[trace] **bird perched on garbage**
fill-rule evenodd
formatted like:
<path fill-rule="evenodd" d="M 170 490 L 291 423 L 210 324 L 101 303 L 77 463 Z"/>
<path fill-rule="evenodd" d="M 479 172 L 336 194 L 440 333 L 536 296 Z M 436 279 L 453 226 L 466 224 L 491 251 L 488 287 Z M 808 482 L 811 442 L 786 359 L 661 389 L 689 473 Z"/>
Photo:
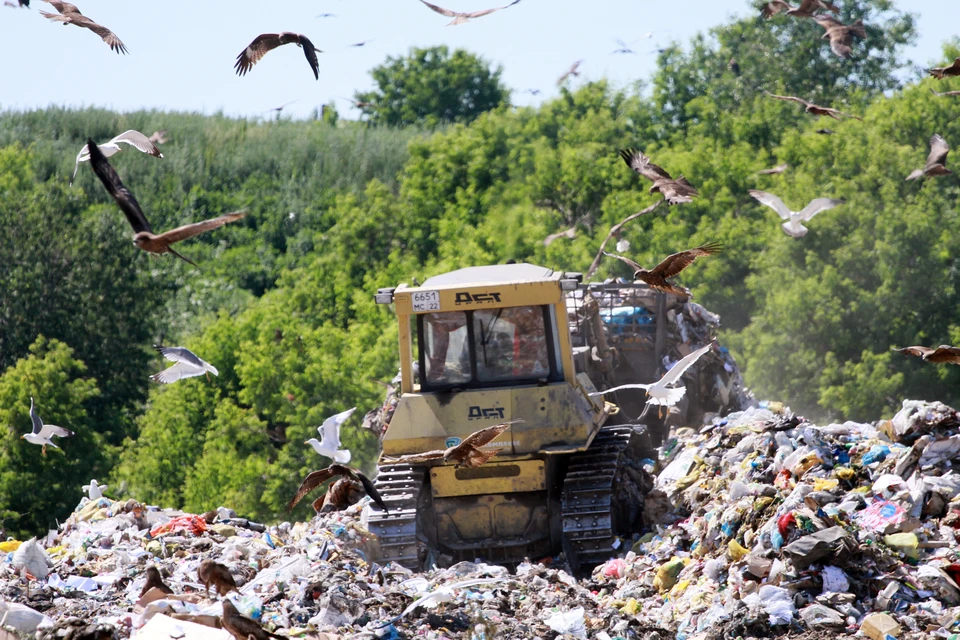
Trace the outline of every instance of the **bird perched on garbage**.
<path fill-rule="evenodd" d="M 65 26 L 69 24 L 88 29 L 97 34 L 114 52 L 126 54 L 127 50 L 122 42 L 112 31 L 83 15 L 75 5 L 57 0 L 43 0 L 58 10 L 58 15 L 42 11 L 39 13 L 44 17 L 50 20 L 63 23 Z"/>
<path fill-rule="evenodd" d="M 313 437 L 303 443 L 310 444 L 318 454 L 333 459 L 335 463 L 346 464 L 351 460 L 352 455 L 350 449 L 340 449 L 341 445 L 340 432 L 341 427 L 352 415 L 357 408 L 354 407 L 327 418 L 317 429 L 321 437 L 319 441 Z"/>
<path fill-rule="evenodd" d="M 254 39 L 237 57 L 235 64 L 236 73 L 242 76 L 251 70 L 254 65 L 270 51 L 282 45 L 293 43 L 302 48 L 306 58 L 317 80 L 319 79 L 319 63 L 316 53 L 323 51 L 315 47 L 305 35 L 289 32 L 262 34 Z"/>
<path fill-rule="evenodd" d="M 923 346 L 912 346 L 895 349 L 897 351 L 905 355 L 919 357 L 926 361 L 936 363 L 948 363 L 960 365 L 960 347 L 956 347 L 948 345 L 941 345 L 935 348 Z"/>
<path fill-rule="evenodd" d="M 150 379 L 163 384 L 169 384 L 182 379 L 204 375 L 210 380 L 209 373 L 219 376 L 218 370 L 185 347 L 165 347 L 161 345 L 153 345 L 155 349 L 166 359 L 176 364 L 158 373 L 151 375 Z"/>
<path fill-rule="evenodd" d="M 497 453 L 498 449 L 493 448 L 483 452 L 482 448 L 503 433 L 512 424 L 523 420 L 515 419 L 500 424 L 487 427 L 474 432 L 460 443 L 445 450 L 436 450 L 390 458 L 385 457 L 386 461 L 393 463 L 417 463 L 438 460 L 445 462 L 456 462 L 456 468 L 464 467 L 471 468 L 479 467 L 485 463 Z"/>
<path fill-rule="evenodd" d="M 930 151 L 924 168 L 915 170 L 909 174 L 906 180 L 914 180 L 924 176 L 934 176 L 947 175 L 953 173 L 945 165 L 950 148 L 945 139 L 938 134 L 934 134 L 929 140 Z"/>
<path fill-rule="evenodd" d="M 121 142 L 147 154 L 162 159 L 163 155 L 153 142 L 142 133 L 131 129 L 122 133 L 103 144 L 96 145 L 105 157 L 110 157 L 122 151 Z M 89 144 L 85 144 L 81 149 L 76 158 L 74 171 L 70 182 L 71 186 L 77 174 L 79 164 L 90 160 Z"/>
<path fill-rule="evenodd" d="M 833 108 L 820 106 L 798 97 L 792 96 L 783 96 L 764 91 L 767 95 L 775 99 L 795 102 L 803 105 L 806 113 L 810 113 L 814 115 L 831 117 L 836 120 L 840 120 L 839 115 L 853 118 L 858 120 L 862 120 L 862 118 Z"/>
<path fill-rule="evenodd" d="M 928 71 L 930 75 L 938 79 L 942 79 L 946 77 L 956 76 L 960 76 L 960 58 L 956 58 L 953 63 L 947 66 L 931 68 Z"/>
<path fill-rule="evenodd" d="M 140 593 L 140 597 L 143 597 L 145 593 L 152 588 L 156 588 L 166 594 L 174 594 L 173 590 L 163 582 L 162 576 L 159 570 L 156 566 L 152 565 L 146 569 L 146 581 Z"/>
<path fill-rule="evenodd" d="M 107 489 L 109 485 L 99 485 L 96 479 L 92 479 L 88 485 L 83 485 L 82 487 L 83 491 L 87 493 L 90 500 L 97 500 L 103 497 L 102 491 Z"/>
<path fill-rule="evenodd" d="M 24 570 L 30 574 L 34 579 L 41 579 L 46 578 L 53 563 L 43 548 L 38 542 L 36 536 L 20 544 L 13 554 L 12 563 L 14 568 Z"/>
<path fill-rule="evenodd" d="M 650 158 L 637 149 L 627 148 L 619 151 L 619 155 L 629 167 L 639 174 L 652 181 L 652 186 L 648 189 L 651 194 L 659 192 L 670 205 L 692 202 L 692 198 L 698 195 L 697 191 L 682 174 L 676 180 L 661 167 L 651 162 Z"/>
<path fill-rule="evenodd" d="M 463 24 L 472 19 L 482 17 L 512 6 L 520 2 L 520 0 L 516 0 L 506 5 L 499 7 L 471 12 L 459 12 L 443 8 L 425 1 L 421 0 L 421 2 L 434 11 L 446 17 L 451 17 L 455 19 L 444 26 L 454 26 Z"/>
<path fill-rule="evenodd" d="M 713 343 L 711 342 L 687 355 L 674 364 L 661 379 L 654 383 L 642 384 L 638 383 L 622 385 L 603 391 L 593 393 L 589 396 L 600 396 L 626 389 L 644 389 L 648 397 L 646 403 L 663 407 L 673 406 L 682 399 L 685 393 L 685 386 L 673 387 L 687 370 L 702 356 L 712 349 Z"/>
<path fill-rule="evenodd" d="M 119 177 L 92 139 L 88 139 L 91 167 L 124 214 L 134 231 L 134 244 L 142 250 L 156 254 L 170 253 L 193 266 L 198 266 L 172 249 L 170 245 L 243 218 L 245 214 L 241 212 L 233 212 L 216 218 L 182 226 L 158 235 L 154 234 L 138 202 L 131 192 L 124 186 Z"/>
<path fill-rule="evenodd" d="M 226 630 L 237 640 L 268 640 L 272 639 L 287 640 L 285 636 L 280 636 L 265 630 L 255 621 L 241 614 L 236 608 L 230 599 L 224 599 L 222 602 L 223 612 L 222 619 L 222 626 Z"/>
<path fill-rule="evenodd" d="M 781 225 L 785 233 L 794 238 L 799 238 L 805 236 L 809 229 L 800 223 L 810 220 L 821 211 L 831 209 L 839 205 L 844 204 L 844 200 L 840 199 L 818 198 L 813 200 L 799 212 L 791 211 L 780 198 L 770 193 L 758 190 L 749 190 L 748 192 L 752 197 L 776 211 L 785 222 Z"/>
<path fill-rule="evenodd" d="M 368 496 L 384 511 L 389 511 L 372 481 L 359 471 L 340 464 L 331 464 L 329 467 L 312 472 L 305 477 L 294 496 L 287 505 L 287 512 L 291 511 L 303 497 L 318 486 L 336 476 L 342 476 L 361 483 Z M 315 510 L 319 511 L 322 500 L 314 501 Z"/>
<path fill-rule="evenodd" d="M 475 585 L 497 583 L 506 580 L 506 578 L 480 578 L 444 585 L 439 587 L 431 593 L 427 594 L 416 600 L 409 605 L 397 616 L 373 628 L 382 628 L 388 626 L 397 622 L 420 607 L 434 608 L 443 603 L 450 602 L 454 599 L 455 595 L 454 591 L 460 589 L 464 589 Z"/>
<path fill-rule="evenodd" d="M 604 253 L 610 257 L 617 258 L 634 269 L 634 279 L 643 281 L 653 289 L 678 296 L 687 296 L 689 291 L 669 283 L 667 279 L 676 276 L 692 263 L 699 257 L 713 255 L 720 252 L 723 248 L 720 243 L 712 242 L 693 249 L 682 251 L 671 255 L 664 259 L 653 270 L 648 270 L 632 260 L 618 254 Z"/>
<path fill-rule="evenodd" d="M 52 442 L 51 437 L 69 437 L 74 435 L 73 431 L 51 424 L 44 424 L 35 410 L 33 397 L 31 397 L 31 403 L 29 412 L 32 423 L 32 432 L 21 435 L 21 439 L 24 439 L 33 444 L 42 445 L 41 453 L 45 457 L 47 445 L 60 448 Z"/>
<path fill-rule="evenodd" d="M 842 58 L 850 58 L 852 53 L 853 36 L 864 40 L 867 36 L 863 22 L 859 19 L 850 25 L 845 25 L 831 16 L 817 15 L 812 18 L 818 24 L 826 30 L 821 39 L 829 39 L 832 52 Z"/>
<path fill-rule="evenodd" d="M 198 568 L 197 572 L 199 581 L 204 584 L 208 597 L 211 584 L 214 586 L 218 595 L 223 596 L 232 591 L 239 591 L 235 581 L 228 567 L 212 560 L 207 559 L 202 562 Z"/>

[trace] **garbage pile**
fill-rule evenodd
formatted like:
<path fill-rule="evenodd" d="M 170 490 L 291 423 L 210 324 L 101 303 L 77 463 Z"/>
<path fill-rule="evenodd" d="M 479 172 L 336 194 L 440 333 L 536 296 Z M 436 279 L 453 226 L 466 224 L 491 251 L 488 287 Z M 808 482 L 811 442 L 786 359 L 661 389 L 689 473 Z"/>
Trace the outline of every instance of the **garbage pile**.
<path fill-rule="evenodd" d="M 622 541 L 622 552 L 579 580 L 567 573 L 563 557 L 538 558 L 509 569 L 476 561 L 419 573 L 371 560 L 371 537 L 361 520 L 361 504 L 302 523 L 258 524 L 223 508 L 203 515 L 145 507 L 133 501 L 114 501 L 102 495 L 83 501 L 65 524 L 42 540 L 0 542 L 0 639 L 230 639 L 220 626 L 224 600 L 197 579 L 202 560 L 225 564 L 239 589 L 224 593 L 242 614 L 284 637 L 330 640 L 342 638 L 491 638 L 714 639 L 860 633 L 875 640 L 952 637 L 960 631 L 960 564 L 957 537 L 960 515 L 960 413 L 945 405 L 907 400 L 892 421 L 813 425 L 777 403 L 765 403 L 694 428 L 679 429 L 662 447 L 655 488 L 645 497 L 644 518 L 647 530 Z M 148 567 L 156 567 L 173 594 L 146 587 Z"/>

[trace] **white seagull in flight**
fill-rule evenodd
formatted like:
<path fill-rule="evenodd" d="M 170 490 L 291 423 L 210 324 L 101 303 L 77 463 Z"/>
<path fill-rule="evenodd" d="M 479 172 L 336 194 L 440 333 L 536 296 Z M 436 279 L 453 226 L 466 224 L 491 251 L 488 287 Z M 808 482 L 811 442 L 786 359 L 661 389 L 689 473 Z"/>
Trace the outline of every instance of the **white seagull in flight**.
<path fill-rule="evenodd" d="M 758 190 L 749 190 L 748 192 L 752 197 L 776 211 L 785 222 L 781 225 L 785 233 L 794 238 L 804 237 L 809 229 L 800 223 L 808 221 L 821 211 L 831 209 L 846 202 L 841 199 L 817 198 L 813 200 L 799 212 L 793 212 L 785 205 L 781 199 L 770 193 Z"/>
<path fill-rule="evenodd" d="M 136 130 L 127 130 L 104 144 L 96 145 L 106 158 L 122 151 L 119 143 L 125 143 L 143 152 L 158 158 L 164 158 L 157 146 L 148 137 Z M 84 144 L 76 159 L 75 167 L 70 184 L 72 185 L 78 170 L 79 163 L 91 160 L 88 145 Z"/>
<path fill-rule="evenodd" d="M 713 347 L 713 342 L 689 354 L 681 359 L 658 381 L 654 383 L 644 384 L 639 383 L 622 385 L 603 391 L 589 394 L 592 396 L 600 396 L 625 389 L 644 389 L 648 395 L 647 404 L 663 406 L 673 406 L 682 399 L 685 393 L 685 387 L 672 387 L 693 364 Z"/>
<path fill-rule="evenodd" d="M 34 401 L 31 396 L 30 416 L 32 421 L 33 428 L 31 433 L 21 435 L 21 439 L 25 439 L 32 444 L 42 445 L 42 455 L 46 456 L 46 449 L 47 445 L 60 448 L 50 440 L 53 436 L 64 437 L 69 437 L 74 435 L 73 431 L 51 424 L 44 424 L 34 409 Z"/>
<path fill-rule="evenodd" d="M 352 455 L 349 449 L 341 449 L 340 428 L 351 416 L 357 408 L 354 407 L 326 419 L 321 426 L 317 429 L 321 437 L 319 442 L 316 438 L 311 438 L 303 443 L 311 445 L 318 454 L 333 459 L 336 463 L 345 464 L 349 462 Z"/>
<path fill-rule="evenodd" d="M 212 365 L 203 360 L 184 347 L 166 347 L 159 345 L 153 346 L 166 359 L 176 364 L 156 374 L 150 376 L 150 379 L 163 384 L 169 384 L 182 379 L 204 375 L 209 379 L 209 373 L 213 373 L 215 377 L 219 375 L 218 370 Z"/>

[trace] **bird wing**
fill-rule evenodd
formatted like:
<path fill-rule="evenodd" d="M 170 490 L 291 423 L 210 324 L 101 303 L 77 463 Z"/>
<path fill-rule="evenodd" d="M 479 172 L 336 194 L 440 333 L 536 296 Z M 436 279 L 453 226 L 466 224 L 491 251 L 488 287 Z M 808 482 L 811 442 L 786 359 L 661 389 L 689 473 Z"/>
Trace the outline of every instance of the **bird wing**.
<path fill-rule="evenodd" d="M 813 200 L 798 213 L 802 221 L 808 221 L 821 211 L 828 210 L 845 203 L 843 199 L 818 198 Z"/>
<path fill-rule="evenodd" d="M 546 237 L 543 242 L 544 246 L 548 246 L 558 239 L 564 237 L 569 239 L 573 239 L 576 234 L 576 226 L 574 226 L 569 228 L 562 231 L 551 234 Z"/>
<path fill-rule="evenodd" d="M 447 9 L 438 6 L 430 3 L 425 0 L 419 0 L 424 4 L 434 11 L 446 17 L 461 17 L 467 14 L 460 13 Z"/>
<path fill-rule="evenodd" d="M 712 242 L 696 248 L 679 252 L 669 256 L 659 263 L 651 272 L 663 278 L 669 278 L 678 274 L 688 266 L 694 262 L 697 257 L 708 256 L 722 251 L 722 244 L 716 242 Z"/>
<path fill-rule="evenodd" d="M 627 264 L 636 271 L 640 271 L 644 269 L 644 268 L 634 261 L 626 257 L 617 254 L 609 253 L 604 251 L 603 254 L 607 256 L 616 258 Z"/>
<path fill-rule="evenodd" d="M 768 91 L 764 91 L 767 95 L 776 99 L 796 102 L 805 106 L 810 106 L 811 103 L 803 99 L 797 97 L 791 96 L 783 96 L 772 93 Z"/>
<path fill-rule="evenodd" d="M 825 15 L 818 15 L 813 18 L 816 23 L 827 31 L 829 31 L 845 26 L 841 22 L 831 16 Z M 806 6 L 814 3 L 805 1 L 802 6 Z"/>
<path fill-rule="evenodd" d="M 165 241 L 170 244 L 184 240 L 240 219 L 244 217 L 246 213 L 234 212 L 216 218 L 182 226 L 164 233 L 157 236 L 160 239 Z"/>
<path fill-rule="evenodd" d="M 162 384 L 170 384 L 182 379 L 204 375 L 205 371 L 204 367 L 198 367 L 190 363 L 181 361 L 166 369 L 150 376 L 150 379 Z"/>
<path fill-rule="evenodd" d="M 482 429 L 475 432 L 466 438 L 458 445 L 454 448 L 458 450 L 470 448 L 480 448 L 492 441 L 510 426 L 514 421 L 510 421 Z"/>
<path fill-rule="evenodd" d="M 619 154 L 626 164 L 637 173 L 644 176 L 652 181 L 656 181 L 661 178 L 672 179 L 669 173 L 657 165 L 652 163 L 649 158 L 639 150 L 632 148 L 620 150 Z"/>
<path fill-rule="evenodd" d="M 205 362 L 188 349 L 184 347 L 167 347 L 160 345 L 154 345 L 154 348 L 166 359 L 172 362 L 179 363 L 186 363 L 203 370 Z"/>
<path fill-rule="evenodd" d="M 950 147 L 943 137 L 938 134 L 934 134 L 930 140 L 930 151 L 925 167 L 927 170 L 937 164 L 945 165 L 947 157 Z"/>
<path fill-rule="evenodd" d="M 591 393 L 588 395 L 592 397 L 601 396 L 621 390 L 628 389 L 642 389 L 647 390 L 652 384 L 646 384 L 634 383 L 632 384 L 628 384 L 615 387 L 602 391 Z"/>
<path fill-rule="evenodd" d="M 923 346 L 911 346 L 897 349 L 895 350 L 903 354 L 922 358 L 935 351 L 932 348 Z"/>
<path fill-rule="evenodd" d="M 662 387 L 674 384 L 679 381 L 682 376 L 698 359 L 712 348 L 713 344 L 712 342 L 699 349 L 692 352 L 678 361 L 654 386 Z"/>
<path fill-rule="evenodd" d="M 47 439 L 53 436 L 64 437 L 69 437 L 75 434 L 73 431 L 51 424 L 44 424 L 39 433 L 40 437 Z"/>
<path fill-rule="evenodd" d="M 761 175 L 766 175 L 779 174 L 784 172 L 787 168 L 787 164 L 781 164 L 774 167 L 767 169 L 762 170 L 757 173 Z"/>
<path fill-rule="evenodd" d="M 157 146 L 146 136 L 140 132 L 135 130 L 128 130 L 113 138 L 110 143 L 118 143 L 122 142 L 130 145 L 142 152 L 160 158 L 164 157 Z"/>
<path fill-rule="evenodd" d="M 353 470 L 353 474 L 358 478 L 363 486 L 366 493 L 380 508 L 387 512 L 389 511 L 372 481 L 364 474 L 357 470 Z"/>
<path fill-rule="evenodd" d="M 58 0 L 43 0 L 54 7 L 60 14 L 75 14 L 82 15 L 78 8 L 74 5 L 67 2 L 63 2 Z"/>
<path fill-rule="evenodd" d="M 280 34 L 274 33 L 258 35 L 237 57 L 235 64 L 235 68 L 238 75 L 244 75 L 267 53 L 273 49 L 283 44 Z"/>
<path fill-rule="evenodd" d="M 298 37 L 306 58 L 317 80 L 319 79 L 319 63 L 316 49 L 312 43 L 306 36 L 299 34 Z"/>
<path fill-rule="evenodd" d="M 934 362 L 960 364 L 960 347 L 955 347 L 948 345 L 940 345 L 929 354 L 926 357 L 927 360 Z"/>
<path fill-rule="evenodd" d="M 323 444 L 331 447 L 335 450 L 340 448 L 341 443 L 340 434 L 340 428 L 352 415 L 356 410 L 356 406 L 347 410 L 326 418 L 318 429 Z"/>
<path fill-rule="evenodd" d="M 682 175 L 676 180 L 671 180 L 661 179 L 655 182 L 665 200 L 670 204 L 679 204 L 692 202 L 692 197 L 698 195 L 697 191 Z"/>
<path fill-rule="evenodd" d="M 462 14 L 465 18 L 471 19 L 481 17 L 509 7 L 517 4 L 521 0 L 514 0 L 514 1 L 506 5 L 499 7 L 481 10 L 473 12 Z"/>
<path fill-rule="evenodd" d="M 287 506 L 287 511 L 291 511 L 304 496 L 321 484 L 333 477 L 335 473 L 331 467 L 311 472 L 306 476 L 300 485 L 295 495 L 290 501 Z"/>
<path fill-rule="evenodd" d="M 768 192 L 757 190 L 749 190 L 748 192 L 752 197 L 776 211 L 782 219 L 789 220 L 791 212 L 789 208 L 784 204 L 780 198 Z"/>
<path fill-rule="evenodd" d="M 119 54 L 126 54 L 127 50 L 125 46 L 116 34 L 109 29 L 84 16 L 72 16 L 73 24 L 87 28 L 101 37 L 103 41 L 109 45 L 110 49 Z"/>
<path fill-rule="evenodd" d="M 653 211 L 662 204 L 663 200 L 657 200 L 653 205 L 643 210 L 630 215 L 611 227 L 610 231 L 601 244 L 600 248 L 585 277 L 589 279 L 598 267 L 602 257 L 605 253 L 604 249 L 609 240 L 621 230 L 625 224 L 645 214 Z"/>
<path fill-rule="evenodd" d="M 38 434 L 41 432 L 43 425 L 42 421 L 39 417 L 34 408 L 34 401 L 31 396 L 30 415 L 32 426 L 32 434 Z"/>
<path fill-rule="evenodd" d="M 384 456 L 383 460 L 392 464 L 420 463 L 435 460 L 442 459 L 445 453 L 445 450 L 433 450 L 416 454 L 410 454 L 394 457 Z"/>
<path fill-rule="evenodd" d="M 88 139 L 87 147 L 89 152 L 91 165 L 94 172 L 114 199 L 124 214 L 135 233 L 147 232 L 152 233 L 151 227 L 134 195 L 123 185 L 118 175 L 92 139 Z"/>
<path fill-rule="evenodd" d="M 788 3 L 783 0 L 772 0 L 772 1 L 763 6 L 761 12 L 764 18 L 769 18 L 785 10 L 789 10 L 792 8 Z"/>
<path fill-rule="evenodd" d="M 70 184 L 72 185 L 78 171 L 79 165 L 83 157 L 87 151 L 87 145 L 84 145 L 78 154 L 76 158 L 75 164 L 75 168 L 71 178 Z"/>

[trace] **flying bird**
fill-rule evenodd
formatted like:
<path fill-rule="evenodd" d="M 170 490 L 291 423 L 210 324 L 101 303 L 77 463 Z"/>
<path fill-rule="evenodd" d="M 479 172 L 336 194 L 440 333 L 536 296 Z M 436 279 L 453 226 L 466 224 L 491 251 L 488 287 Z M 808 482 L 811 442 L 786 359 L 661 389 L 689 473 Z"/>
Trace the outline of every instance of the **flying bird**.
<path fill-rule="evenodd" d="M 100 36 L 104 42 L 108 44 L 114 52 L 126 54 L 127 50 L 123 43 L 113 32 L 83 15 L 75 5 L 55 0 L 43 0 L 55 8 L 60 13 L 56 14 L 40 11 L 41 16 L 56 22 L 60 22 L 65 25 L 69 24 L 88 29 Z"/>
<path fill-rule="evenodd" d="M 930 75 L 938 79 L 942 79 L 946 77 L 956 76 L 960 76 L 960 58 L 956 58 L 952 64 L 947 66 L 928 69 Z"/>
<path fill-rule="evenodd" d="M 156 566 L 152 565 L 146 569 L 146 581 L 140 593 L 140 597 L 142 597 L 152 588 L 156 588 L 166 594 L 174 594 L 173 590 L 167 585 L 163 581 L 161 573 Z"/>
<path fill-rule="evenodd" d="M 123 150 L 119 143 L 124 143 L 154 157 L 163 158 L 163 155 L 152 139 L 135 130 L 127 130 L 104 144 L 96 145 L 105 157 L 110 157 Z M 76 157 L 75 169 L 71 178 L 70 185 L 74 181 L 80 163 L 89 161 L 90 154 L 88 145 L 84 145 Z"/>
<path fill-rule="evenodd" d="M 946 168 L 945 164 L 950 148 L 945 139 L 938 134 L 934 134 L 929 141 L 930 151 L 925 165 L 923 169 L 917 169 L 909 174 L 906 180 L 914 180 L 924 176 L 937 176 L 950 174 L 953 172 Z"/>
<path fill-rule="evenodd" d="M 348 47 L 359 48 L 357 47 L 362 47 L 371 42 L 375 40 L 371 39 L 369 40 L 361 41 L 349 44 Z"/>
<path fill-rule="evenodd" d="M 69 437 L 74 435 L 73 431 L 51 424 L 44 424 L 36 412 L 34 406 L 34 401 L 31 396 L 30 415 L 32 423 L 32 432 L 21 435 L 21 439 L 24 439 L 33 444 L 42 445 L 41 453 L 45 457 L 47 445 L 60 448 L 52 442 L 51 438 L 55 436 L 60 437 Z"/>
<path fill-rule="evenodd" d="M 319 62 L 315 52 L 323 52 L 316 48 L 306 36 L 290 32 L 281 33 L 261 34 L 254 39 L 237 57 L 235 68 L 238 75 L 242 76 L 251 70 L 254 65 L 270 51 L 280 46 L 293 43 L 302 48 L 305 56 L 317 80 L 319 79 Z"/>
<path fill-rule="evenodd" d="M 455 18 L 445 26 L 453 26 L 463 24 L 472 19 L 481 17 L 512 6 L 520 2 L 520 0 L 516 0 L 504 6 L 488 9 L 471 12 L 458 12 L 443 8 L 430 3 L 425 0 L 419 0 L 424 4 L 434 11 L 446 17 Z"/>
<path fill-rule="evenodd" d="M 337 17 L 336 14 L 328 13 L 322 13 L 324 14 L 319 14 L 315 17 L 318 18 L 332 18 Z"/>
<path fill-rule="evenodd" d="M 29 4 L 30 0 L 18 0 L 17 4 L 9 0 L 5 0 L 4 5 L 16 8 L 23 7 L 28 7 L 29 9 Z"/>
<path fill-rule="evenodd" d="M 529 88 L 524 92 L 530 95 L 535 96 L 539 95 L 542 93 L 540 89 L 537 89 Z"/>
<path fill-rule="evenodd" d="M 956 347 L 948 345 L 941 345 L 935 348 L 920 346 L 912 346 L 896 349 L 895 350 L 906 355 L 919 357 L 926 361 L 936 363 L 948 363 L 960 365 L 960 347 Z"/>
<path fill-rule="evenodd" d="M 558 78 L 557 83 L 558 86 L 562 84 L 569 76 L 578 77 L 580 76 L 579 68 L 583 61 L 584 60 L 578 60 L 572 64 L 571 67 Z"/>
<path fill-rule="evenodd" d="M 678 296 L 687 296 L 689 292 L 668 282 L 667 279 L 676 276 L 692 263 L 699 257 L 713 255 L 722 251 L 722 244 L 714 242 L 673 254 L 664 259 L 653 270 L 648 270 L 629 258 L 619 255 L 604 252 L 607 256 L 619 259 L 634 269 L 634 279 L 643 281 L 653 289 Z"/>
<path fill-rule="evenodd" d="M 299 99 L 295 99 L 276 107 L 265 110 L 264 113 L 272 111 L 279 113 L 288 106 L 292 104 Z"/>
<path fill-rule="evenodd" d="M 151 143 L 160 144 L 164 144 L 167 142 L 167 138 L 168 130 L 158 130 L 153 133 L 148 139 Z"/>
<path fill-rule="evenodd" d="M 349 449 L 340 449 L 341 445 L 340 432 L 341 427 L 352 415 L 357 408 L 354 407 L 327 418 L 317 429 L 320 435 L 320 442 L 313 438 L 303 442 L 312 446 L 317 453 L 323 456 L 331 458 L 336 463 L 345 464 L 349 462 L 352 455 Z"/>
<path fill-rule="evenodd" d="M 864 40 L 867 36 L 862 20 L 858 20 L 849 25 L 845 25 L 832 17 L 824 15 L 813 16 L 814 21 L 826 30 L 821 39 L 829 39 L 831 48 L 834 53 L 842 58 L 849 58 L 852 54 L 852 44 L 854 36 Z"/>
<path fill-rule="evenodd" d="M 615 41 L 619 48 L 612 52 L 614 54 L 635 54 L 636 52 L 632 49 L 623 40 L 617 39 Z"/>
<path fill-rule="evenodd" d="M 637 173 L 654 182 L 649 189 L 649 193 L 660 192 L 669 205 L 693 202 L 692 198 L 698 195 L 697 191 L 682 174 L 675 180 L 663 169 L 650 161 L 650 158 L 637 149 L 629 148 L 620 150 L 619 154 L 626 164 Z"/>
<path fill-rule="evenodd" d="M 836 14 L 839 14 L 839 8 L 826 0 L 802 0 L 798 7 L 793 7 L 784 0 L 773 0 L 762 7 L 762 14 L 765 18 L 769 18 L 781 12 L 786 12 L 786 14 L 795 17 L 813 17 L 817 9 L 829 10 Z"/>
<path fill-rule="evenodd" d="M 154 234 L 139 204 L 134 196 L 122 183 L 119 177 L 92 139 L 88 139 L 88 147 L 93 170 L 124 214 L 134 231 L 134 244 L 142 250 L 156 254 L 170 253 L 193 266 L 197 265 L 172 249 L 170 245 L 243 218 L 245 214 L 241 212 L 233 212 L 216 218 L 182 226 L 158 235 Z"/>
<path fill-rule="evenodd" d="M 776 211 L 785 222 L 781 225 L 786 234 L 796 238 L 804 237 L 808 230 L 802 223 L 808 221 L 821 211 L 831 209 L 839 205 L 844 204 L 844 200 L 840 199 L 818 198 L 813 200 L 799 212 L 793 212 L 785 205 L 781 199 L 770 193 L 758 190 L 749 190 L 748 192 L 752 197 Z"/>
<path fill-rule="evenodd" d="M 389 511 L 371 480 L 359 471 L 340 464 L 332 464 L 326 468 L 311 472 L 303 480 L 294 496 L 287 505 L 287 512 L 291 511 L 305 495 L 323 483 L 336 476 L 342 476 L 361 483 L 368 496 L 384 511 Z M 322 499 L 314 502 L 315 509 L 319 512 L 319 507 L 322 503 Z"/>
<path fill-rule="evenodd" d="M 648 397 L 647 404 L 671 407 L 682 399 L 685 393 L 685 387 L 672 387 L 679 382 L 682 376 L 699 358 L 712 349 L 712 342 L 682 358 L 658 381 L 654 383 L 644 384 L 638 383 L 623 385 L 599 392 L 591 393 L 590 396 L 601 396 L 621 390 L 637 388 L 645 390 Z"/>
<path fill-rule="evenodd" d="M 762 170 L 757 173 L 763 175 L 772 175 L 781 174 L 785 172 L 789 167 L 788 163 L 784 163 L 775 166 L 771 168 Z"/>
<path fill-rule="evenodd" d="M 601 260 L 605 252 L 605 248 L 608 242 L 613 238 L 619 238 L 622 228 L 629 222 L 641 216 L 653 211 L 663 203 L 663 200 L 657 200 L 654 204 L 645 209 L 630 215 L 625 218 L 618 223 L 612 226 L 606 237 L 602 242 L 599 250 L 589 268 L 586 274 L 586 279 L 590 278 L 599 266 Z"/>
<path fill-rule="evenodd" d="M 158 373 L 151 375 L 150 379 L 162 384 L 169 384 L 184 379 L 204 375 L 210 380 L 209 373 L 213 373 L 215 377 L 219 375 L 218 370 L 212 365 L 201 359 L 188 349 L 184 347 L 165 347 L 161 345 L 153 345 L 155 349 L 167 360 L 176 364 Z"/>
<path fill-rule="evenodd" d="M 99 485 L 96 479 L 92 479 L 88 485 L 83 485 L 82 490 L 87 493 L 90 500 L 97 500 L 103 497 L 103 491 L 107 489 L 109 485 Z"/>
<path fill-rule="evenodd" d="M 960 91 L 954 91 L 938 92 L 931 88 L 931 91 L 934 95 L 943 97 L 944 96 L 960 96 Z"/>
<path fill-rule="evenodd" d="M 493 448 L 483 452 L 482 448 L 496 438 L 512 424 L 521 420 L 512 420 L 500 424 L 484 428 L 473 433 L 458 444 L 445 450 L 437 450 L 385 459 L 392 463 L 417 463 L 438 460 L 445 462 L 455 462 L 457 468 L 463 467 L 472 468 L 479 467 L 485 463 L 497 453 L 498 449 Z"/>
<path fill-rule="evenodd" d="M 235 581 L 227 566 L 221 564 L 209 559 L 202 561 L 198 569 L 198 580 L 205 586 L 207 595 L 209 596 L 210 585 L 214 585 L 216 591 L 221 597 L 232 591 L 239 591 Z"/>
<path fill-rule="evenodd" d="M 543 243 L 545 247 L 551 245 L 556 239 L 562 238 L 573 239 L 576 235 L 576 225 L 569 228 L 549 235 L 544 239 Z"/>
<path fill-rule="evenodd" d="M 223 599 L 222 603 L 223 613 L 221 620 L 223 628 L 229 632 L 236 640 L 287 640 L 289 638 L 266 631 L 256 622 L 240 613 L 230 599 Z"/>
<path fill-rule="evenodd" d="M 815 130 L 815 133 L 823 135 L 831 135 L 835 133 L 836 132 L 828 128 L 823 128 Z"/>
<path fill-rule="evenodd" d="M 340 99 L 345 100 L 353 104 L 356 109 L 362 109 L 369 108 L 373 106 L 373 102 L 359 101 L 355 100 L 351 98 L 345 97 L 340 97 Z"/>
<path fill-rule="evenodd" d="M 820 116 L 827 116 L 840 121 L 839 115 L 841 115 L 854 118 L 858 120 L 862 120 L 862 118 L 857 116 L 840 111 L 832 108 L 819 106 L 801 98 L 790 96 L 783 96 L 764 91 L 767 95 L 778 100 L 791 101 L 798 103 L 804 106 L 805 112 Z"/>

